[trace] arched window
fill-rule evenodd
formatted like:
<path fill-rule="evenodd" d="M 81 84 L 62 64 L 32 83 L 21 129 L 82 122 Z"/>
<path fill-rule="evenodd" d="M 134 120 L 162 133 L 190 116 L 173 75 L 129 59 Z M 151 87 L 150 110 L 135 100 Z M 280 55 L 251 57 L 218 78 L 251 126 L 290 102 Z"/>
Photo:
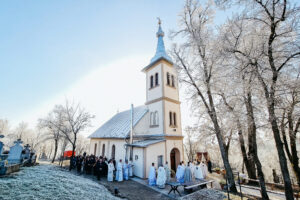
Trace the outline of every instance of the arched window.
<path fill-rule="evenodd" d="M 168 71 L 167 74 L 167 85 L 170 85 L 170 75 Z"/>
<path fill-rule="evenodd" d="M 94 148 L 94 154 L 96 157 L 97 144 L 98 143 L 95 143 Z"/>
<path fill-rule="evenodd" d="M 115 145 L 112 145 L 112 149 L 111 158 L 114 159 L 115 159 Z"/>
<path fill-rule="evenodd" d="M 173 116 L 173 125 L 176 126 L 177 126 L 176 113 L 174 111 Z"/>
<path fill-rule="evenodd" d="M 153 76 L 151 76 L 150 79 L 150 88 L 153 88 Z"/>
<path fill-rule="evenodd" d="M 102 157 L 106 156 L 105 155 L 105 144 L 103 144 L 102 149 Z"/>
<path fill-rule="evenodd" d="M 155 125 L 159 125 L 159 121 L 158 112 L 157 110 L 154 115 L 155 117 Z"/>
<path fill-rule="evenodd" d="M 173 74 L 171 77 L 172 83 L 172 87 L 175 87 L 175 82 Z"/>
<path fill-rule="evenodd" d="M 169 124 L 171 127 L 173 123 L 172 118 L 172 112 L 169 112 Z"/>
<path fill-rule="evenodd" d="M 155 86 L 158 86 L 159 82 L 158 77 L 158 73 L 156 73 L 155 76 Z"/>
<path fill-rule="evenodd" d="M 154 113 L 150 112 L 150 126 L 153 125 L 153 114 Z"/>

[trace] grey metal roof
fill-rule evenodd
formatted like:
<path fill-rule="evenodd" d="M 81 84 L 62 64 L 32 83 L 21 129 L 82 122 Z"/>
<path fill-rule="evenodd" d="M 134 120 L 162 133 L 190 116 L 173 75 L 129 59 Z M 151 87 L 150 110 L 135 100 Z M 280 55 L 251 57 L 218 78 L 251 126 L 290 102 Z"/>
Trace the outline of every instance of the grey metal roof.
<path fill-rule="evenodd" d="M 118 113 L 105 123 L 93 133 L 88 137 L 90 138 L 126 138 L 129 134 L 130 131 L 131 109 Z M 142 118 L 148 111 L 147 107 L 145 106 L 134 107 L 133 118 L 133 126 L 135 126 Z"/>
<path fill-rule="evenodd" d="M 146 140 L 134 142 L 134 143 L 130 145 L 129 143 L 128 146 L 139 147 L 146 147 L 150 145 L 165 141 L 164 139 L 157 139 L 155 140 Z"/>

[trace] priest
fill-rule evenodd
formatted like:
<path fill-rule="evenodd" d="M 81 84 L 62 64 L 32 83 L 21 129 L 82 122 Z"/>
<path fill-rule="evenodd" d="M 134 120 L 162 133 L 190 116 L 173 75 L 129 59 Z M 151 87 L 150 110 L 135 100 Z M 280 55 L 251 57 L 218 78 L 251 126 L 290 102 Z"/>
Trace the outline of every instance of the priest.
<path fill-rule="evenodd" d="M 123 181 L 123 177 L 122 164 L 122 159 L 120 159 L 120 160 L 117 164 L 116 180 L 117 181 L 122 182 Z"/>
<path fill-rule="evenodd" d="M 158 169 L 157 181 L 156 183 L 158 187 L 162 189 L 165 188 L 166 178 L 166 173 L 165 168 L 161 165 Z"/>
<path fill-rule="evenodd" d="M 123 165 L 123 172 L 124 180 L 128 180 L 129 178 L 129 167 L 127 159 Z"/>
<path fill-rule="evenodd" d="M 176 176 L 177 182 L 182 183 L 184 183 L 184 172 L 185 170 L 183 165 L 182 164 L 181 162 L 178 166 L 176 173 Z"/>
<path fill-rule="evenodd" d="M 190 163 L 189 161 L 187 167 L 185 167 L 184 176 L 184 182 L 192 182 L 192 175 Z"/>
<path fill-rule="evenodd" d="M 166 182 L 169 182 L 170 181 L 171 171 L 168 165 L 168 162 L 166 162 L 164 166 L 165 171 L 166 175 Z"/>
<path fill-rule="evenodd" d="M 108 166 L 108 172 L 107 179 L 109 182 L 113 181 L 113 175 L 115 168 L 112 160 L 110 160 Z"/>
<path fill-rule="evenodd" d="M 154 166 L 154 163 L 152 163 L 152 166 L 151 166 L 148 178 L 149 184 L 151 186 L 155 186 L 156 184 L 156 170 Z"/>

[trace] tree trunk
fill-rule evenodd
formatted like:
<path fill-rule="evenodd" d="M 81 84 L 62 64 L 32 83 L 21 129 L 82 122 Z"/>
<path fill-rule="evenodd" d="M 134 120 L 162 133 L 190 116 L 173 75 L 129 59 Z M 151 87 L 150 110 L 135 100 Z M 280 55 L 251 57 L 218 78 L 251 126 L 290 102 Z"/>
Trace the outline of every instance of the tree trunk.
<path fill-rule="evenodd" d="M 76 145 L 74 144 L 72 144 L 72 156 L 71 154 L 70 163 L 69 170 L 70 172 L 73 166 L 74 152 L 75 154 Z"/>
<path fill-rule="evenodd" d="M 278 154 L 279 160 L 280 165 L 283 178 L 284 182 L 285 190 L 285 195 L 287 200 L 292 200 L 294 199 L 293 195 L 293 191 L 291 183 L 291 181 L 288 169 L 287 162 L 285 154 L 283 147 L 283 144 L 280 137 L 280 134 L 274 110 L 274 105 L 269 99 L 268 106 L 269 116 L 269 120 L 271 124 L 272 129 L 275 142 Z"/>
<path fill-rule="evenodd" d="M 266 189 L 265 183 L 264 174 L 262 170 L 262 166 L 257 153 L 256 131 L 256 126 L 253 109 L 252 100 L 252 96 L 250 91 L 248 91 L 246 97 L 245 102 L 247 113 L 248 133 L 249 152 L 248 153 L 250 156 L 252 164 L 255 167 L 256 164 L 258 176 L 261 189 L 261 195 L 262 199 L 264 199 L 268 200 L 269 198 Z"/>
<path fill-rule="evenodd" d="M 58 146 L 58 141 L 56 138 L 55 142 L 55 146 L 54 153 L 52 161 L 53 164 L 54 162 L 57 154 Z"/>

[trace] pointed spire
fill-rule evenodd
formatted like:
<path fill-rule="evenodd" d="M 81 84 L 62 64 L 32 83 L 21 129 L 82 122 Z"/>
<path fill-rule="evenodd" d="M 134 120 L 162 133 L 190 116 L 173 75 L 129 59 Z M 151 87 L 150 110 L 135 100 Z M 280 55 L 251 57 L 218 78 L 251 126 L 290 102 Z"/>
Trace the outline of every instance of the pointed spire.
<path fill-rule="evenodd" d="M 161 21 L 159 17 L 158 20 L 158 26 L 159 24 L 158 30 L 156 34 L 156 35 L 158 39 L 157 47 L 155 56 L 151 59 L 151 63 L 153 63 L 159 59 L 162 58 L 164 58 L 169 61 L 172 62 L 171 58 L 167 55 L 165 48 L 163 39 L 164 35 L 164 31 L 163 33 L 161 26 Z"/>

